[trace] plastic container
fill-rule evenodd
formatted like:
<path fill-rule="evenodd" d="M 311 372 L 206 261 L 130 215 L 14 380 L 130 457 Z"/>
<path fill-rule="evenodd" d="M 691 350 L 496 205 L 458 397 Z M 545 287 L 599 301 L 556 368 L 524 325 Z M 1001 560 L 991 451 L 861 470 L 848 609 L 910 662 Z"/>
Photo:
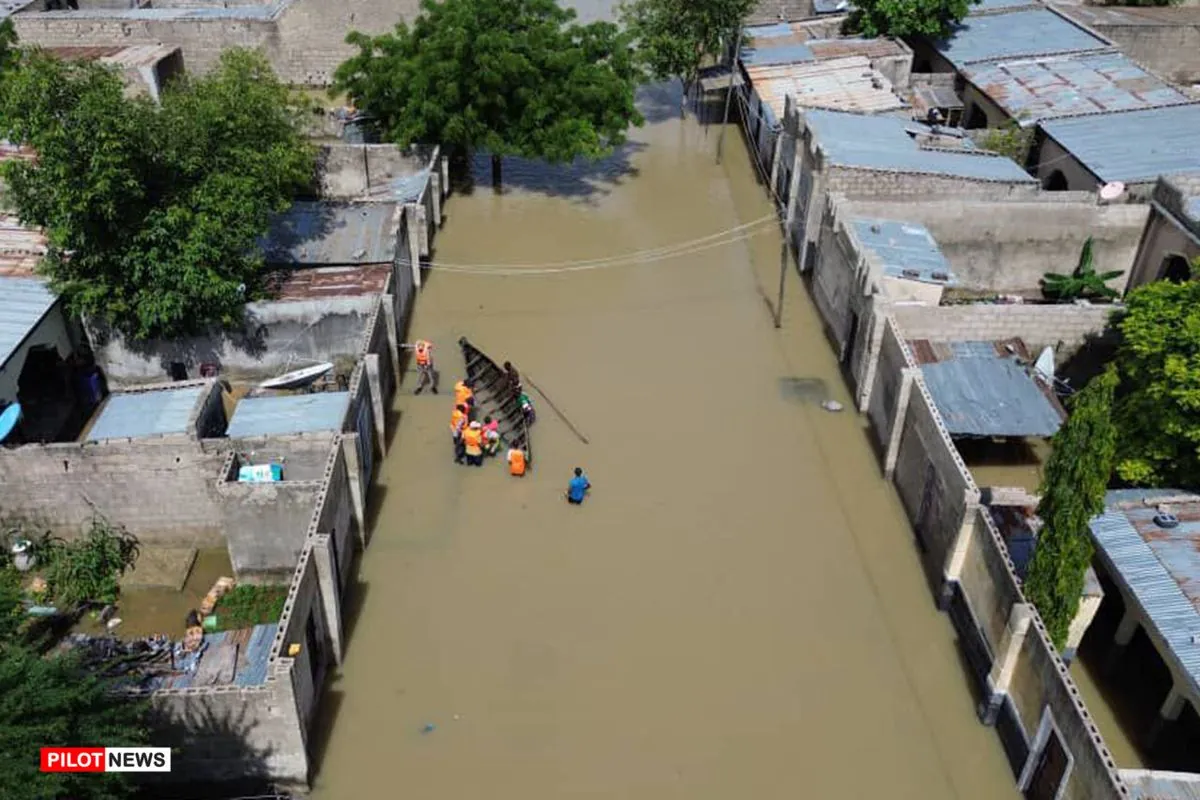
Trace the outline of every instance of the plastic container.
<path fill-rule="evenodd" d="M 210 632 L 215 631 L 218 625 L 218 619 L 217 615 L 209 615 L 203 618 L 202 625 L 203 629 Z"/>

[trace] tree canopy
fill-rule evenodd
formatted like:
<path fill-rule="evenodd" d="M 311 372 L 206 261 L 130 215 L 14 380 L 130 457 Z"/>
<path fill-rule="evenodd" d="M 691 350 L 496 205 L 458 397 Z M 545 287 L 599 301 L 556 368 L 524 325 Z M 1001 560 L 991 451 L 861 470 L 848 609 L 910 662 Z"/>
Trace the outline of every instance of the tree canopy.
<path fill-rule="evenodd" d="M 938 38 L 945 35 L 968 14 L 971 5 L 980 0 L 855 0 L 854 7 L 848 22 L 851 31 L 870 37 L 881 36 L 904 36 L 921 35 Z"/>
<path fill-rule="evenodd" d="M 1070 415 L 1053 439 L 1053 449 L 1045 467 L 1037 512 L 1043 523 L 1024 583 L 1025 595 L 1038 609 L 1055 644 L 1062 648 L 1078 607 L 1093 549 L 1088 528 L 1089 521 L 1104 510 L 1104 499 L 1115 459 L 1117 432 L 1112 419 L 1112 402 L 1118 379 L 1115 369 L 1110 366 L 1072 399 Z"/>
<path fill-rule="evenodd" d="M 10 198 L 24 223 L 45 228 L 51 249 L 40 268 L 71 310 L 108 324 L 134 338 L 184 335 L 213 324 L 237 323 L 244 303 L 262 294 L 262 260 L 254 242 L 266 231 L 271 213 L 286 209 L 297 190 L 312 182 L 315 152 L 301 132 L 301 102 L 277 79 L 260 53 L 225 50 L 216 69 L 204 77 L 180 79 L 164 88 L 160 107 L 148 99 L 126 97 L 118 75 L 94 63 L 64 62 L 34 50 L 0 83 L 0 130 L 7 139 L 30 145 L 38 153 L 35 161 L 11 161 L 1 167 Z"/>
<path fill-rule="evenodd" d="M 132 796 L 133 785 L 126 773 L 40 773 L 39 768 L 39 748 L 43 746 L 146 746 L 149 737 L 144 725 L 145 703 L 111 693 L 111 683 L 87 673 L 72 656 L 44 656 L 15 644 L 0 645 L 0 795 L 7 800 L 43 800 L 50 797 L 77 800 L 123 800 Z"/>
<path fill-rule="evenodd" d="M 655 79 L 679 78 L 683 82 L 685 98 L 690 91 L 706 58 L 719 55 L 723 44 L 732 41 L 731 36 L 740 35 L 743 21 L 756 4 L 755 0 L 633 0 L 621 8 L 622 20 L 636 40 L 639 60 Z"/>
<path fill-rule="evenodd" d="M 627 37 L 612 23 L 574 24 L 574 11 L 564 10 L 553 0 L 423 0 L 421 13 L 410 26 L 401 21 L 392 33 L 373 37 L 354 31 L 346 40 L 360 49 L 335 72 L 335 90 L 345 92 L 356 106 L 371 116 L 387 139 L 403 147 L 415 142 L 439 143 L 464 151 L 485 150 L 494 156 L 513 155 L 561 163 L 580 157 L 601 158 L 623 142 L 629 125 L 643 122 L 633 103 L 638 74 Z"/>
<path fill-rule="evenodd" d="M 1141 286 L 1128 294 L 1125 302 L 1127 311 L 1119 326 L 1123 338 L 1116 360 L 1121 375 L 1121 392 L 1116 405 L 1116 418 L 1120 432 L 1116 473 L 1128 483 L 1194 489 L 1200 487 L 1200 280 L 1181 282 L 1159 281 Z M 1200 259 L 1194 267 L 1200 269 Z"/>

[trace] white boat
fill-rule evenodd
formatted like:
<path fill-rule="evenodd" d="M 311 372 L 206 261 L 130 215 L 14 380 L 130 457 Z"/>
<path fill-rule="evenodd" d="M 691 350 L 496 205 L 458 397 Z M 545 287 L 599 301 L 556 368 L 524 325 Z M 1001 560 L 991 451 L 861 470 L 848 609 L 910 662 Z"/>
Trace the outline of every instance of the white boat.
<path fill-rule="evenodd" d="M 313 366 L 289 372 L 279 376 L 260 383 L 257 388 L 262 389 L 296 389 L 305 387 L 311 384 L 334 369 L 334 363 L 325 362 Z"/>
<path fill-rule="evenodd" d="M 1035 370 L 1048 382 L 1053 382 L 1055 375 L 1055 364 L 1054 351 L 1052 347 L 1045 347 L 1037 359 L 1034 366 Z"/>

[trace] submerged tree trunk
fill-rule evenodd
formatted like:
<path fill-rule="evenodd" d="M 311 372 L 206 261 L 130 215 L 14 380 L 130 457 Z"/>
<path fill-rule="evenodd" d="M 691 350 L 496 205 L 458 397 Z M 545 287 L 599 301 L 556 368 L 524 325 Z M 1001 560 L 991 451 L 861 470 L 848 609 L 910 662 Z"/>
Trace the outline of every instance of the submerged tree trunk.
<path fill-rule="evenodd" d="M 494 154 L 491 156 L 492 176 L 492 180 L 493 188 L 496 192 L 500 192 L 502 187 L 502 156 Z"/>

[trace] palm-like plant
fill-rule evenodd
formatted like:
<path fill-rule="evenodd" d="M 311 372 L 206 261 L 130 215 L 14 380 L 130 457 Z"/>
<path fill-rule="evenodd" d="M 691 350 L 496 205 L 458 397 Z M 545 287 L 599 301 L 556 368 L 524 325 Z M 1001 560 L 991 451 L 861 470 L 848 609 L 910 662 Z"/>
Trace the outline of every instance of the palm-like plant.
<path fill-rule="evenodd" d="M 1107 282 L 1121 276 L 1123 271 L 1113 271 L 1096 274 L 1093 265 L 1093 239 L 1089 236 L 1083 246 L 1078 265 L 1072 274 L 1045 273 L 1042 280 L 1043 293 L 1049 298 L 1062 302 L 1068 302 L 1078 299 L 1098 298 L 1109 299 L 1117 297 L 1119 293 L 1108 286 Z"/>

